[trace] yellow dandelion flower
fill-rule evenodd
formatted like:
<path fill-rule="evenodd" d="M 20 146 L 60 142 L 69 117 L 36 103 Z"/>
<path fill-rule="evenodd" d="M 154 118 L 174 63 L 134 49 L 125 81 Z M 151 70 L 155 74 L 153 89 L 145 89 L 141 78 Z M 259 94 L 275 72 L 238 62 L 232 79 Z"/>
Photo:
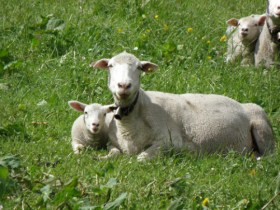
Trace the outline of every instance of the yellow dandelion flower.
<path fill-rule="evenodd" d="M 207 60 L 211 60 L 213 58 L 211 56 L 207 56 Z"/>
<path fill-rule="evenodd" d="M 202 206 L 208 206 L 209 202 L 209 198 L 206 197 L 202 202 Z"/>
<path fill-rule="evenodd" d="M 157 15 L 155 15 L 154 18 L 157 19 L 160 17 Z"/>
<path fill-rule="evenodd" d="M 187 27 L 187 32 L 189 33 L 193 32 L 193 28 L 189 27 L 188 29 Z"/>
<path fill-rule="evenodd" d="M 249 173 L 250 173 L 251 176 L 255 176 L 256 174 L 256 169 L 251 169 Z"/>
<path fill-rule="evenodd" d="M 210 39 L 209 41 L 208 39 L 207 44 L 210 45 L 211 43 Z"/>
<path fill-rule="evenodd" d="M 151 32 L 151 29 L 147 29 L 146 32 L 149 33 Z"/>
<path fill-rule="evenodd" d="M 220 38 L 220 42 L 226 42 L 227 41 L 227 37 L 228 36 L 224 35 Z"/>
<path fill-rule="evenodd" d="M 122 33 L 123 31 L 123 29 L 119 28 L 117 30 L 118 33 Z"/>

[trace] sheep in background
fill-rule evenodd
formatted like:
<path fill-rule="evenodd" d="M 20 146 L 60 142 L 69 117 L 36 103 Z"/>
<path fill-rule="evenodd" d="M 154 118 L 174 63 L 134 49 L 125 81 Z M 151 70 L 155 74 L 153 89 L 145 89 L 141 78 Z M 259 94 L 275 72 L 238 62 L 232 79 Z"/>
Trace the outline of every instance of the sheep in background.
<path fill-rule="evenodd" d="M 110 143 L 109 154 L 105 157 L 110 157 L 122 153 L 138 155 L 137 160 L 143 160 L 153 158 L 163 149 L 174 148 L 179 150 L 186 149 L 190 151 L 201 153 L 206 153 L 225 152 L 232 149 L 241 153 L 255 151 L 261 155 L 269 153 L 274 150 L 274 140 L 269 123 L 263 120 L 268 126 L 256 127 L 252 126 L 254 118 L 249 111 L 244 109 L 242 105 L 236 101 L 227 97 L 218 95 L 196 94 L 174 94 L 152 91 L 145 91 L 140 88 L 140 77 L 141 71 L 148 72 L 152 72 L 157 69 L 157 65 L 153 63 L 145 61 L 139 61 L 134 55 L 126 53 L 121 53 L 110 59 L 102 59 L 93 64 L 93 68 L 103 68 L 108 70 L 109 76 L 108 86 L 113 95 L 116 106 L 118 107 L 115 113 L 115 119 L 111 122 L 109 130 Z M 255 137 L 255 133 L 261 133 L 263 132 L 272 134 L 259 137 Z"/>
<path fill-rule="evenodd" d="M 266 16 L 267 16 L 263 29 L 261 33 L 258 41 L 256 45 L 255 54 L 255 65 L 258 66 L 264 65 L 266 67 L 270 67 L 274 65 L 278 67 L 280 66 L 280 1 L 278 0 L 268 0 L 267 3 L 267 12 Z"/>
<path fill-rule="evenodd" d="M 254 52 L 256 43 L 258 38 L 260 34 L 265 21 L 266 17 L 265 15 L 249 15 L 251 16 L 244 17 L 240 19 L 232 18 L 227 21 L 228 27 L 226 33 L 229 38 L 227 44 L 227 53 L 226 62 L 234 62 L 239 59 L 241 60 L 241 65 L 247 65 L 254 64 Z"/>
<path fill-rule="evenodd" d="M 109 105 L 103 106 L 99 104 L 92 104 L 88 105 L 77 101 L 69 101 L 68 103 L 70 107 L 77 111 L 85 113 L 80 116 L 74 121 L 71 132 L 72 142 L 72 147 L 75 154 L 79 154 L 81 150 L 85 147 L 90 146 L 96 148 L 105 148 L 108 141 L 108 128 L 109 124 L 113 117 L 113 113 L 108 115 L 115 107 Z"/>

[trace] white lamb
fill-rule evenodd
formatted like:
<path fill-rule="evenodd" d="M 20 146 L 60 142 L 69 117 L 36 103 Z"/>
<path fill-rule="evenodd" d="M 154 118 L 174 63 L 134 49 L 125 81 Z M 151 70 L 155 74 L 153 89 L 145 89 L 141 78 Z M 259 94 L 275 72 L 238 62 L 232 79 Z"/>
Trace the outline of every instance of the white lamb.
<path fill-rule="evenodd" d="M 83 112 L 84 114 L 80 116 L 74 121 L 71 132 L 72 142 L 72 147 L 75 154 L 79 154 L 81 150 L 85 147 L 90 146 L 96 148 L 105 148 L 108 141 L 108 128 L 109 124 L 113 117 L 113 113 L 107 115 L 105 114 L 109 113 L 113 111 L 114 107 L 109 105 L 103 106 L 99 104 L 94 103 L 89 105 L 76 101 L 69 101 L 68 103 L 70 107 L 80 112 Z"/>
<path fill-rule="evenodd" d="M 265 21 L 266 17 L 265 15 L 249 15 L 251 16 L 244 17 L 240 19 L 232 18 L 227 21 L 228 26 L 227 30 L 227 34 L 229 38 L 227 44 L 227 53 L 226 62 L 234 62 L 241 59 L 241 65 L 247 65 L 254 64 L 254 52 L 256 43 L 258 38 L 260 34 Z"/>
<path fill-rule="evenodd" d="M 275 142 L 270 125 L 266 117 L 259 116 L 266 126 L 258 127 L 254 125 L 255 118 L 248 107 L 245 109 L 243 105 L 234 100 L 224 96 L 218 95 L 194 94 L 174 94 L 151 91 L 145 91 L 140 88 L 140 77 L 141 71 L 148 72 L 152 72 L 157 69 L 157 65 L 146 61 L 139 61 L 134 55 L 126 53 L 121 53 L 110 59 L 101 59 L 92 66 L 96 68 L 104 68 L 109 70 L 109 77 L 108 86 L 113 95 L 115 103 L 118 108 L 115 114 L 115 119 L 111 122 L 109 130 L 110 144 L 108 157 L 122 153 L 131 154 L 138 154 L 138 160 L 143 160 L 151 158 L 158 154 L 160 150 L 173 147 L 180 150 L 185 149 L 200 153 L 206 153 L 225 152 L 232 149 L 241 153 L 254 151 L 260 155 L 266 154 L 273 151 Z M 263 132 L 270 135 L 259 136 L 254 134 Z"/>
<path fill-rule="evenodd" d="M 266 16 L 267 16 L 263 29 L 261 33 L 258 41 L 256 45 L 255 54 L 255 65 L 258 66 L 264 65 L 266 67 L 270 67 L 274 65 L 276 65 L 279 69 L 280 63 L 280 1 L 278 0 L 268 0 L 267 8 L 267 12 Z"/>

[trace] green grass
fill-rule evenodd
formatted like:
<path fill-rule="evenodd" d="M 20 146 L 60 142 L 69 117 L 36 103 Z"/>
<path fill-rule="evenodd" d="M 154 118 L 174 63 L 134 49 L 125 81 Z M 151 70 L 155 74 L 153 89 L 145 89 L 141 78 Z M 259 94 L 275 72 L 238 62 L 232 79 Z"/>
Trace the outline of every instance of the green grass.
<path fill-rule="evenodd" d="M 225 21 L 232 17 L 242 17 L 253 13 L 262 14 L 265 10 L 265 2 L 260 0 L 232 1 L 216 0 L 212 1 L 196 0 L 157 1 L 153 0 L 117 1 L 73 1 L 32 1 L 0 0 L 0 158 L 0 205 L 7 209 L 169 209 L 259 209 L 268 204 L 267 209 L 280 209 L 280 196 L 276 196 L 280 191 L 280 174 L 279 149 L 280 127 L 280 71 L 276 69 L 268 69 L 249 67 L 242 67 L 238 64 L 227 65 L 223 62 L 227 44 L 220 41 L 226 30 Z M 106 151 L 89 150 L 79 156 L 73 154 L 70 142 L 70 131 L 72 123 L 79 114 L 69 108 L 67 102 L 71 100 L 79 100 L 86 103 L 95 102 L 106 104 L 114 102 L 107 86 L 107 72 L 90 68 L 89 63 L 104 57 L 109 58 L 124 50 L 133 53 L 142 60 L 149 60 L 159 65 L 159 70 L 153 74 L 142 75 L 142 87 L 147 90 L 155 90 L 176 93 L 212 93 L 225 95 L 241 102 L 253 102 L 262 106 L 266 111 L 272 123 L 277 141 L 276 153 L 257 161 L 251 157 L 243 157 L 233 152 L 227 155 L 196 156 L 189 154 L 175 154 L 171 152 L 146 163 L 138 163 L 135 156 L 121 156 L 115 159 L 101 161 L 94 158 L 98 155 L 105 155 Z M 188 32 L 188 28 L 193 28 L 192 32 Z"/>

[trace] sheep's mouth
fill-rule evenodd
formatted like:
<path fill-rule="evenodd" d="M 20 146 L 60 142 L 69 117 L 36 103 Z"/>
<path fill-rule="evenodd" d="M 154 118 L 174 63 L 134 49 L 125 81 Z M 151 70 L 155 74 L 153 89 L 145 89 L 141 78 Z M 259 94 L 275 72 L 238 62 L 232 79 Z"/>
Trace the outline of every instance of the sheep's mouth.
<path fill-rule="evenodd" d="M 280 17 L 280 11 L 277 11 L 275 14 L 276 17 Z"/>
<path fill-rule="evenodd" d="M 116 95 L 119 100 L 123 100 L 127 99 L 130 95 L 129 93 L 117 93 Z"/>

